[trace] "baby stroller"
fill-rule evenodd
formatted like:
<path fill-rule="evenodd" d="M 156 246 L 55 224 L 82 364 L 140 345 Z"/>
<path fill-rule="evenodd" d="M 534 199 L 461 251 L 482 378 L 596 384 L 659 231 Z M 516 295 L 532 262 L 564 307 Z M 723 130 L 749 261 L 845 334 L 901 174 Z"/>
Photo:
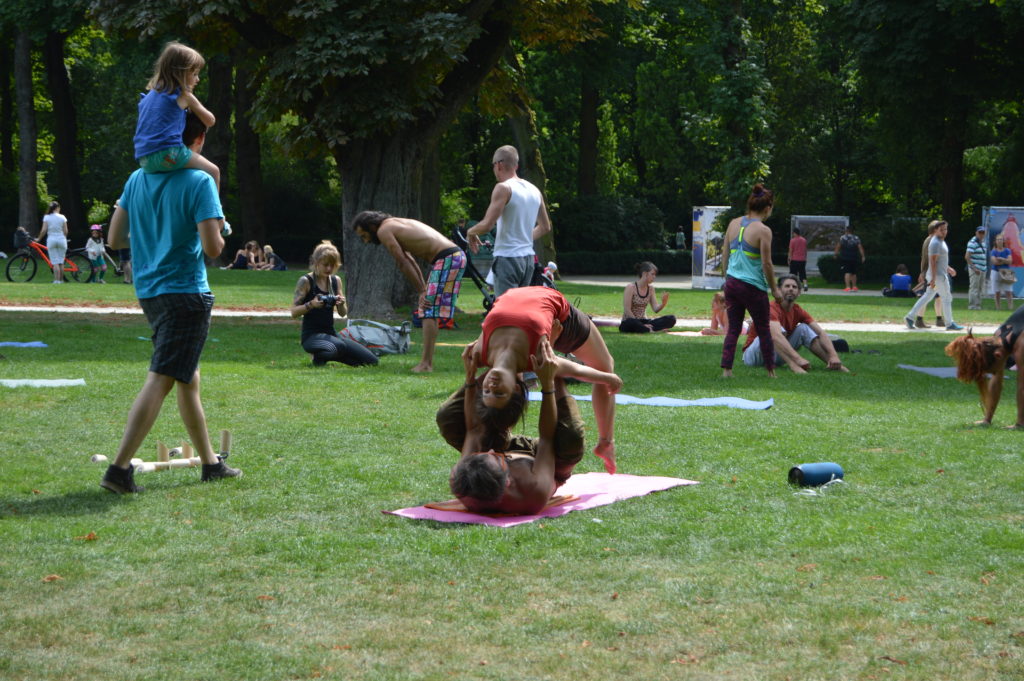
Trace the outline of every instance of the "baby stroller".
<path fill-rule="evenodd" d="M 490 311 L 495 299 L 492 288 L 473 263 L 472 256 L 467 239 L 462 228 L 456 226 L 452 232 L 453 242 L 466 253 L 466 272 L 471 278 L 483 295 L 483 304 L 485 312 Z"/>

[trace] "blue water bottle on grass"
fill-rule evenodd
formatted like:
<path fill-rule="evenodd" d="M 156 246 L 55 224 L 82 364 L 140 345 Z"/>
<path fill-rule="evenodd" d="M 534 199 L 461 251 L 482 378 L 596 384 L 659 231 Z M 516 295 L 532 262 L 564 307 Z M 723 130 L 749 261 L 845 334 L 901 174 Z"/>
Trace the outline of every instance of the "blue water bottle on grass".
<path fill-rule="evenodd" d="M 830 462 L 800 464 L 791 468 L 788 475 L 790 484 L 802 486 L 819 486 L 837 479 L 842 479 L 844 475 L 842 467 L 838 464 Z"/>

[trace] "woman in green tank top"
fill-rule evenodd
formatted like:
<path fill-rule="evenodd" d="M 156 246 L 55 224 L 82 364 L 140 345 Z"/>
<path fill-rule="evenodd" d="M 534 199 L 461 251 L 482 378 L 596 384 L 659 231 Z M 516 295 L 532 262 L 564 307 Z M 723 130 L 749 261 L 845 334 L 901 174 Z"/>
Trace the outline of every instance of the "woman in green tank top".
<path fill-rule="evenodd" d="M 725 276 L 724 292 L 729 323 L 729 329 L 724 339 L 721 365 L 724 377 L 731 377 L 736 347 L 745 312 L 749 310 L 760 341 L 766 368 L 770 376 L 774 378 L 775 354 L 770 332 L 768 291 L 776 299 L 780 298 L 775 279 L 771 258 L 772 232 L 763 222 L 772 214 L 774 193 L 758 182 L 747 200 L 747 215 L 731 221 L 725 233 L 722 265 Z"/>

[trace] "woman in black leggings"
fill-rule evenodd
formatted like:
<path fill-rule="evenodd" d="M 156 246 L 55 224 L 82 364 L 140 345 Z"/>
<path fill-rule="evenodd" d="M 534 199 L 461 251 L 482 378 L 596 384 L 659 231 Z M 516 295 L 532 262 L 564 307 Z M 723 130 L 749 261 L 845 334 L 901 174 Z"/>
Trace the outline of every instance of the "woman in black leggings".
<path fill-rule="evenodd" d="M 314 366 L 323 366 L 329 361 L 337 361 L 351 366 L 374 365 L 378 363 L 377 357 L 364 346 L 352 340 L 339 336 L 334 327 L 334 312 L 336 308 L 343 317 L 347 312 L 347 305 L 340 278 L 336 274 L 341 265 L 340 254 L 331 242 L 325 240 L 315 248 L 310 260 L 311 271 L 300 278 L 296 286 L 291 312 L 293 318 L 302 317 L 301 343 L 304 350 L 313 356 L 312 361 Z"/>

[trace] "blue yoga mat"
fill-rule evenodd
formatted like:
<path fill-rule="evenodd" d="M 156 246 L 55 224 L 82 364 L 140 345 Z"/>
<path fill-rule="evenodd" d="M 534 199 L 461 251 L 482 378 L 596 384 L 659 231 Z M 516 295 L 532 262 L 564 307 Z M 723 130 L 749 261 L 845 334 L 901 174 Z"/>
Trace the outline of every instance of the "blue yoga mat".
<path fill-rule="evenodd" d="M 773 397 L 763 401 L 754 401 L 741 398 L 731 397 L 703 398 L 688 400 L 660 396 L 647 398 L 641 398 L 620 393 L 615 395 L 615 401 L 617 405 L 635 405 L 681 407 L 696 406 L 710 407 L 723 406 L 732 408 L 752 410 L 765 410 L 771 408 L 774 404 Z M 530 401 L 539 402 L 543 398 L 539 391 L 531 391 L 528 396 Z M 577 401 L 591 401 L 591 395 L 572 395 Z"/>
<path fill-rule="evenodd" d="M 32 348 L 45 348 L 49 346 L 41 341 L 23 342 L 6 341 L 0 342 L 0 346 Z"/>

